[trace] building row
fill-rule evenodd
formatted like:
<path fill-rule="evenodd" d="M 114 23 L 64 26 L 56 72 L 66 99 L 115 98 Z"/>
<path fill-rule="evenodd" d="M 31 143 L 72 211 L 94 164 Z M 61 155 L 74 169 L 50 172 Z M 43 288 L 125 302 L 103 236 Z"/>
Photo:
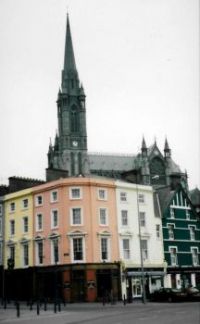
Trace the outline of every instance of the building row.
<path fill-rule="evenodd" d="M 0 212 L 1 250 L 0 258 L 2 265 L 1 278 L 2 286 L 1 293 L 3 297 L 27 299 L 38 298 L 47 298 L 51 300 L 58 296 L 68 302 L 77 301 L 93 301 L 100 300 L 106 296 L 112 296 L 116 299 L 141 297 L 144 289 L 147 296 L 156 289 L 162 286 L 179 288 L 191 285 L 196 286 L 200 285 L 199 247 L 200 239 L 200 224 L 198 216 L 185 190 L 180 186 L 172 192 L 168 186 L 155 190 L 153 187 L 100 177 L 86 177 L 80 176 L 61 179 L 41 184 L 1 196 L 0 205 Z"/>

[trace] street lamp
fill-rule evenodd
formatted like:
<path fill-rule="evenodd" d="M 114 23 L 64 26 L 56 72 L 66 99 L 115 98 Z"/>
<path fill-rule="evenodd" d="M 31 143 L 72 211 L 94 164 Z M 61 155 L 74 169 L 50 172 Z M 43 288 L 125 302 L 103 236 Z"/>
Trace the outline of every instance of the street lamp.
<path fill-rule="evenodd" d="M 146 298 L 145 283 L 144 267 L 143 258 L 142 243 L 141 230 L 140 215 L 139 202 L 138 185 L 137 179 L 136 180 L 136 190 L 137 206 L 138 224 L 139 234 L 139 238 L 140 256 L 141 273 L 142 285 L 142 301 L 145 305 L 146 301 Z M 137 175 L 135 176 L 137 177 Z"/>

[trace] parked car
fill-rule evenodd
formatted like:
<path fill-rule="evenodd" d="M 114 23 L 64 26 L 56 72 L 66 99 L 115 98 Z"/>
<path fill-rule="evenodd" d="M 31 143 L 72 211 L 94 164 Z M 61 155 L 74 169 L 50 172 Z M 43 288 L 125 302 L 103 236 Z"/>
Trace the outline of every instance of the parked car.
<path fill-rule="evenodd" d="M 185 291 L 187 295 L 187 300 L 190 301 L 200 301 L 200 293 L 199 289 L 198 289 L 194 287 L 189 287 L 185 289 Z"/>
<path fill-rule="evenodd" d="M 180 289 L 166 288 L 161 288 L 158 290 L 154 291 L 151 295 L 151 300 L 154 301 L 165 301 L 172 302 L 185 301 L 187 298 L 187 293 L 184 291 Z"/>

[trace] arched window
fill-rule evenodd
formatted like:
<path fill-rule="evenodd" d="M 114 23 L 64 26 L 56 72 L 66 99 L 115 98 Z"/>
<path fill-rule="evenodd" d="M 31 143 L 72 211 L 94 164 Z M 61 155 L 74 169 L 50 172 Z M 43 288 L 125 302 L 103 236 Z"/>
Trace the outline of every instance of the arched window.
<path fill-rule="evenodd" d="M 70 119 L 71 125 L 71 132 L 78 132 L 79 130 L 79 118 L 77 108 L 76 106 L 72 106 L 71 111 L 71 115 L 70 113 L 71 117 Z"/>
<path fill-rule="evenodd" d="M 166 181 L 165 176 L 165 166 L 163 161 L 159 157 L 154 157 L 150 163 L 150 172 L 152 180 L 151 181 L 152 183 L 165 184 Z M 159 178 L 157 179 L 153 179 L 154 176 L 157 176 L 158 174 Z"/>

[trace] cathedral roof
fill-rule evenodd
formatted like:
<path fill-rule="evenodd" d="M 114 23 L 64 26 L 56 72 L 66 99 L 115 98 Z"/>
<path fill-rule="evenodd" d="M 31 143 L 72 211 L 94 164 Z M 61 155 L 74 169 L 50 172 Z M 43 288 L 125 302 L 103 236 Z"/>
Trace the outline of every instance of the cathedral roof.
<path fill-rule="evenodd" d="M 196 189 L 191 190 L 189 194 L 190 194 L 190 198 L 193 204 L 196 205 L 200 205 L 200 190 L 198 188 L 194 188 Z"/>
<path fill-rule="evenodd" d="M 135 155 L 109 154 L 93 153 L 89 153 L 89 161 L 90 169 L 95 170 L 108 170 L 121 171 L 126 171 L 134 169 L 135 167 L 134 160 L 135 162 L 136 157 Z"/>

